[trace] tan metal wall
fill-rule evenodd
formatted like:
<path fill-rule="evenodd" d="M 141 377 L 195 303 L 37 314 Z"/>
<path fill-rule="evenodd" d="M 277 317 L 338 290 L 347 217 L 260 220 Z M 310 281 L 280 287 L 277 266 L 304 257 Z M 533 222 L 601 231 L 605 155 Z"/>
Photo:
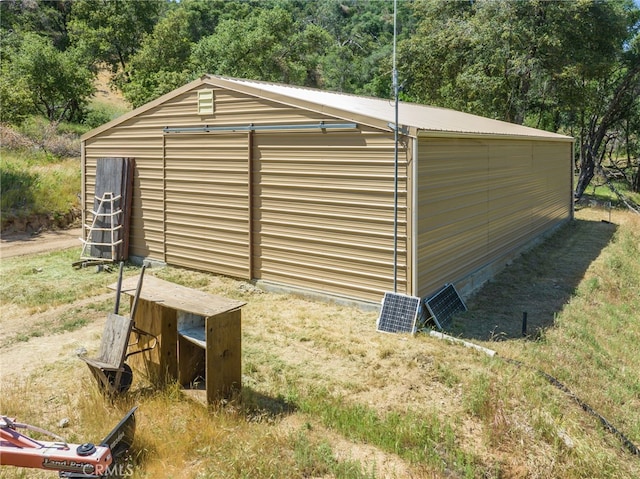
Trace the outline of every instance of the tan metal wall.
<path fill-rule="evenodd" d="M 393 247 L 394 143 L 392 134 L 365 127 L 354 130 L 265 131 L 233 133 L 163 133 L 163 127 L 179 127 L 308 123 L 344 120 L 221 89 L 215 89 L 215 114 L 208 118 L 197 116 L 197 88 L 185 92 L 86 140 L 84 146 L 84 198 L 92 198 L 95 181 L 95 162 L 98 157 L 127 156 L 136 159 L 130 254 L 165 261 L 169 264 L 332 293 L 361 300 L 379 301 L 384 292 L 393 289 Z M 405 152 L 401 150 L 399 187 L 398 292 L 407 292 L 407 181 Z"/>
<path fill-rule="evenodd" d="M 184 134 L 168 135 L 165 140 L 165 261 L 169 264 L 249 279 L 249 194 L 248 145 L 246 132 L 226 134 Z"/>
<path fill-rule="evenodd" d="M 254 278 L 298 286 L 365 300 L 379 301 L 385 292 L 393 289 L 394 175 L 394 135 L 366 130 L 276 134 L 255 134 L 253 142 Z M 407 249 L 406 194 L 406 155 L 402 151 L 400 155 L 398 245 L 398 292 L 405 292 L 407 287 L 406 254 Z"/>
<path fill-rule="evenodd" d="M 542 233 L 571 216 L 571 144 L 566 142 L 464 138 L 421 138 L 419 142 L 417 192 L 418 217 L 417 222 L 417 293 L 422 296 L 430 295 L 446 283 L 460 281 L 487 265 L 500 262 Z"/>
<path fill-rule="evenodd" d="M 190 89 L 149 109 L 86 140 L 83 145 L 83 193 L 86 218 L 91 218 L 90 211 L 94 196 L 96 160 L 101 157 L 131 157 L 135 159 L 134 194 L 132 205 L 130 254 L 165 261 L 164 234 L 165 187 L 164 182 L 164 127 L 196 126 L 225 124 L 246 125 L 256 122 L 296 122 L 328 119 L 323 116 L 273 102 L 266 101 L 224 89 L 215 89 L 215 115 L 207 117 L 197 115 L 197 90 L 212 88 L 206 84 L 196 88 Z M 185 145 L 184 157 L 189 158 L 189 145 Z"/>

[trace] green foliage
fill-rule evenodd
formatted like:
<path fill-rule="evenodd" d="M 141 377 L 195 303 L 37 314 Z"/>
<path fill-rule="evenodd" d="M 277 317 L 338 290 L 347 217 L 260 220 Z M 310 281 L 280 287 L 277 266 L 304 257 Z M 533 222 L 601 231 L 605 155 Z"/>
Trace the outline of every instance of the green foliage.
<path fill-rule="evenodd" d="M 261 10 L 245 19 L 241 20 L 232 19 L 221 22 L 216 29 L 215 34 L 204 38 L 194 47 L 192 58 L 195 72 L 199 74 L 206 73 L 219 74 L 237 77 L 298 84 L 304 83 L 307 74 L 306 67 L 300 57 L 300 53 L 297 49 L 299 34 L 291 14 L 281 9 Z"/>
<path fill-rule="evenodd" d="M 588 106 L 588 91 L 581 91 L 594 79 L 602 79 L 609 75 L 621 52 L 621 44 L 628 35 L 629 18 L 618 2 L 530 2 L 501 0 L 503 1 L 466 3 L 416 2 L 415 14 L 420 17 L 416 34 L 399 44 L 401 71 L 407 82 L 407 90 L 418 100 L 519 123 L 526 121 L 534 126 L 546 126 L 553 130 L 559 129 L 566 120 L 557 116 L 571 107 L 578 109 L 581 104 Z"/>
<path fill-rule="evenodd" d="M 110 66 L 112 73 L 121 72 L 125 70 L 131 57 L 138 49 L 144 35 L 152 31 L 166 2 L 159 0 L 147 0 L 143 1 L 133 0 L 103 1 L 98 2 L 91 0 L 74 0 L 72 10 L 72 19 L 69 23 L 70 36 L 73 43 L 82 51 L 85 58 L 92 58 L 95 63 L 103 62 Z"/>
<path fill-rule="evenodd" d="M 71 15 L 71 7 L 75 0 L 40 0 L 22 1 L 10 0 L 0 2 L 0 14 L 1 22 L 0 29 L 6 31 L 33 32 L 50 40 L 57 50 L 64 51 L 69 47 L 68 23 Z"/>
<path fill-rule="evenodd" d="M 119 83 L 125 97 L 135 108 L 183 85 L 197 76 L 189 64 L 192 50 L 200 39 L 211 34 L 220 22 L 233 20 L 240 21 L 249 14 L 250 2 L 244 2 L 213 0 L 189 0 L 181 3 L 179 7 L 170 10 L 158 22 L 151 33 L 143 38 L 138 51 L 132 56 L 126 72 L 127 81 Z"/>
<path fill-rule="evenodd" d="M 18 73 L 7 61 L 0 64 L 0 121 L 6 123 L 17 125 L 21 123 L 34 110 L 28 84 L 26 78 Z"/>
<path fill-rule="evenodd" d="M 94 92 L 93 76 L 89 69 L 83 66 L 75 50 L 58 51 L 47 39 L 31 33 L 27 33 L 22 37 L 18 50 L 12 53 L 11 67 L 24 81 L 29 90 L 33 107 L 51 121 L 59 121 L 72 118 L 76 115 L 80 114 L 89 97 Z"/>
<path fill-rule="evenodd" d="M 177 9 L 168 13 L 156 26 L 152 33 L 143 40 L 140 50 L 132 57 L 129 69 L 129 81 L 122 85 L 123 95 L 135 106 L 139 106 L 186 83 L 189 78 L 187 64 L 191 51 L 192 41 L 190 37 L 190 15 L 185 9 Z"/>
<path fill-rule="evenodd" d="M 109 111 L 103 108 L 97 108 L 88 110 L 83 120 L 83 124 L 87 127 L 87 131 L 102 125 L 112 120 L 113 118 Z"/>
<path fill-rule="evenodd" d="M 184 72 L 174 72 L 162 70 L 155 72 L 148 72 L 132 73 L 130 82 L 126 83 L 122 86 L 122 92 L 125 97 L 134 107 L 138 107 L 171 91 L 183 85 L 194 78 L 188 73 Z"/>
<path fill-rule="evenodd" d="M 82 134 L 89 130 L 102 125 L 120 116 L 127 111 L 121 107 L 108 104 L 99 103 L 94 101 L 87 109 L 83 119 L 82 120 L 82 127 L 78 131 L 78 133 Z"/>
<path fill-rule="evenodd" d="M 87 69 L 109 68 L 114 82 L 133 106 L 142 105 L 206 73 L 288 83 L 387 98 L 392 97 L 393 3 L 387 0 L 181 0 L 60 0 L 0 1 L 3 21 L 0 28 L 3 53 L 0 98 L 3 121 L 18 124 L 35 109 L 53 120 L 72 119 L 93 126 L 104 123 L 108 116 L 102 111 L 85 112 L 89 92 Z M 452 1 L 413 0 L 397 2 L 397 61 L 402 99 L 455 109 L 580 137 L 575 150 L 581 174 L 575 188 L 578 197 L 584 192 L 608 150 L 615 144 L 616 152 L 630 162 L 639 155 L 640 81 L 640 9 L 634 0 L 551 2 L 538 0 Z M 634 190 L 640 190 L 640 166 L 635 162 L 629 180 Z"/>
<path fill-rule="evenodd" d="M 63 158 L 80 157 L 80 144 L 75 127 L 71 127 L 69 123 L 52 123 L 42 116 L 33 115 L 26 118 L 15 130 L 22 135 L 28 144 L 23 148 L 14 148 L 28 164 L 35 164 L 43 162 L 54 163 Z M 9 149 L 12 145 L 6 145 Z"/>
<path fill-rule="evenodd" d="M 315 26 L 325 39 L 321 43 L 315 40 L 318 47 L 314 57 L 309 57 L 309 77 L 306 84 L 320 87 L 335 91 L 366 93 L 374 93 L 375 88 L 371 84 L 374 80 L 388 65 L 382 60 L 391 53 L 393 27 L 392 18 L 392 3 L 380 1 L 360 2 L 338 2 L 331 0 L 322 0 L 302 4 L 281 2 L 283 8 L 293 12 L 293 17 L 297 19 L 305 19 L 302 23 L 306 29 L 307 24 Z M 400 2 L 399 6 L 401 11 L 408 2 Z M 389 96 L 388 84 L 382 96 Z M 391 78 L 387 74 L 387 82 Z"/>
<path fill-rule="evenodd" d="M 3 216 L 10 212 L 33 208 L 35 202 L 33 189 L 38 185 L 38 178 L 35 174 L 25 171 L 18 163 L 7 163 L 4 158 L 0 162 L 0 189 L 2 192 L 0 199 L 1 209 Z"/>

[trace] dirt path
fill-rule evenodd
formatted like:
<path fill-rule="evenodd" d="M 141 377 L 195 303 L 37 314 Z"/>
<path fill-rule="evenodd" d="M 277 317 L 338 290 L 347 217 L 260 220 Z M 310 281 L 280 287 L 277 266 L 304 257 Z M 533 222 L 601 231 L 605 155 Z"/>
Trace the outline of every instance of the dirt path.
<path fill-rule="evenodd" d="M 0 260 L 6 258 L 25 255 L 34 254 L 76 247 L 81 245 L 80 238 L 82 235 L 82 228 L 71 228 L 73 229 L 48 231 L 32 235 L 25 233 L 2 234 L 0 244 Z"/>
<path fill-rule="evenodd" d="M 50 335 L 35 336 L 24 339 L 16 339 L 24 328 L 26 319 L 21 311 L 14 311 L 13 305 L 4 305 L 1 320 L 3 338 L 0 342 L 0 375 L 5 379 L 12 378 L 25 378 L 38 369 L 57 361 L 75 357 L 77 349 L 81 347 L 95 347 L 99 340 L 99 335 L 103 322 L 102 314 L 92 319 L 87 326 L 74 331 Z M 64 230 L 46 231 L 38 234 L 18 233 L 2 235 L 0 243 L 0 261 L 12 257 L 36 254 L 81 246 L 80 238 L 82 234 L 81 227 Z M 62 314 L 66 310 L 79 307 L 88 302 L 98 301 L 110 295 L 106 294 L 72 304 L 65 305 L 48 312 L 32 315 L 28 319 L 30 325 L 45 325 L 49 318 Z"/>
<path fill-rule="evenodd" d="M 29 338 L 27 342 L 17 342 L 0 350 L 0 376 L 5 380 L 26 380 L 35 372 L 41 369 L 51 368 L 54 363 L 61 361 L 73 363 L 78 362 L 73 366 L 84 371 L 85 367 L 81 361 L 77 359 L 77 354 L 82 350 L 93 352 L 97 347 L 105 318 L 100 317 L 86 326 L 75 331 Z"/>

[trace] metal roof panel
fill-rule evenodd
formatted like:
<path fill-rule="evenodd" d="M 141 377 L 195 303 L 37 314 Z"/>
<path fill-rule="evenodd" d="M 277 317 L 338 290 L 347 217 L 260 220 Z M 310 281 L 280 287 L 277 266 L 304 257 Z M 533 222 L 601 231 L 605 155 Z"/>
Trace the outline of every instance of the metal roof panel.
<path fill-rule="evenodd" d="M 146 111 L 203 84 L 207 84 L 229 89 L 297 107 L 309 109 L 341 118 L 381 128 L 390 129 L 395 122 L 395 106 L 393 100 L 362 96 L 283 84 L 210 75 L 204 76 L 83 135 L 82 140 L 90 138 L 126 120 L 142 114 Z M 475 135 L 567 141 L 573 141 L 572 137 L 449 109 L 399 101 L 398 108 L 399 124 L 403 127 L 409 127 L 414 134 L 458 136 Z"/>
<path fill-rule="evenodd" d="M 502 121 L 449 109 L 399 101 L 398 109 L 400 125 L 431 132 L 439 132 L 541 138 L 572 141 L 572 137 Z M 345 119 L 351 114 L 368 117 L 393 124 L 395 120 L 395 106 L 393 100 L 347 94 L 297 86 L 242 79 L 219 77 L 208 74 L 206 77 L 213 81 L 221 80 L 228 84 L 232 84 L 244 91 L 259 95 L 262 94 L 272 99 L 287 99 L 317 105 L 319 110 L 324 111 L 328 108 L 343 111 Z"/>

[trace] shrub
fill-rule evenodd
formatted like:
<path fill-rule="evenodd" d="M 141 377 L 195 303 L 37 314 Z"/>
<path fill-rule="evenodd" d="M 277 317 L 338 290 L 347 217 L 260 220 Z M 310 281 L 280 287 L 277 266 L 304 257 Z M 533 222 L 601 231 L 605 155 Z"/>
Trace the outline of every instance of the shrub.
<path fill-rule="evenodd" d="M 83 125 L 91 129 L 98 127 L 114 119 L 117 115 L 107 107 L 103 105 L 98 105 L 90 109 L 89 109 L 83 121 Z"/>
<path fill-rule="evenodd" d="M 38 181 L 38 176 L 32 173 L 23 170 L 16 164 L 7 163 L 3 161 L 0 165 L 0 188 L 2 192 L 0 199 L 1 210 L 4 217 L 7 213 L 32 208 L 34 201 L 32 190 Z"/>
<path fill-rule="evenodd" d="M 80 157 L 80 143 L 78 135 L 73 133 L 62 133 L 58 123 L 50 122 L 43 117 L 39 116 L 32 116 L 25 120 L 18 128 L 18 132 L 30 141 L 29 147 L 34 150 L 41 150 L 50 155 L 52 160 L 61 158 Z"/>
<path fill-rule="evenodd" d="M 0 124 L 0 144 L 5 148 L 13 150 L 22 149 L 28 148 L 33 146 L 33 142 L 25 135 L 17 131 L 6 124 Z"/>

